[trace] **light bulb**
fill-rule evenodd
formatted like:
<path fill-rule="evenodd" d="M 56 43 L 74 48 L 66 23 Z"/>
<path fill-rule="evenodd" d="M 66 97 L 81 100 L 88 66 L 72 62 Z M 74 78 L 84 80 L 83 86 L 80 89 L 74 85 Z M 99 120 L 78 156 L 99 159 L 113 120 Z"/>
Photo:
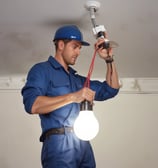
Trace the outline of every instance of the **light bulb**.
<path fill-rule="evenodd" d="M 74 124 L 74 131 L 76 135 L 79 139 L 84 140 L 86 141 L 91 140 L 96 136 L 99 131 L 99 124 L 95 116 L 93 111 L 92 110 L 92 105 L 87 101 L 83 101 L 81 104 L 81 111 L 80 111 L 78 116 Z"/>

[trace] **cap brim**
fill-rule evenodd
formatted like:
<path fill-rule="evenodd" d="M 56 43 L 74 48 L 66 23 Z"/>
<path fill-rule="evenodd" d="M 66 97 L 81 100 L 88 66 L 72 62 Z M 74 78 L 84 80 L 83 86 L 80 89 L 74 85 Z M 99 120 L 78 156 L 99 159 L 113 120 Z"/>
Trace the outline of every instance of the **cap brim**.
<path fill-rule="evenodd" d="M 90 43 L 83 41 L 80 43 L 84 46 L 90 46 Z"/>

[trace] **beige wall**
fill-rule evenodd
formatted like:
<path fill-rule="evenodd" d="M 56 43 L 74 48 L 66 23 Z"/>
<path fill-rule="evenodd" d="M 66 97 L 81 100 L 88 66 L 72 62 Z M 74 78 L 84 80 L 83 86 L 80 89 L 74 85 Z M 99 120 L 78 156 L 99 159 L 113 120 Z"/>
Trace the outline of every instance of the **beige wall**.
<path fill-rule="evenodd" d="M 100 131 L 97 137 L 92 141 L 97 163 L 97 168 L 158 168 L 158 94 L 126 94 L 120 93 L 118 96 L 105 102 L 95 102 L 94 110 L 100 124 Z M 0 115 L 1 113 L 0 122 L 0 168 L 40 168 L 40 155 L 41 145 L 38 139 L 40 134 L 40 130 L 38 116 L 29 115 L 24 112 L 21 95 L 19 90 L 0 90 Z"/>
<path fill-rule="evenodd" d="M 95 111 L 98 119 L 100 123 L 100 132 L 96 139 L 93 142 L 98 168 L 158 168 L 158 94 L 120 94 L 112 100 L 103 103 L 97 103 Z"/>

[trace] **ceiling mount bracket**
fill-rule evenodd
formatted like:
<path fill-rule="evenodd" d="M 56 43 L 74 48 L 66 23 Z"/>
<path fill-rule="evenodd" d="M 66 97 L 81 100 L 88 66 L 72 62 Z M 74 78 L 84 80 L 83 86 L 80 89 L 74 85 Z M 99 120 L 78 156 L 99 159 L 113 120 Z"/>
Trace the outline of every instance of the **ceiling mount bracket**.
<path fill-rule="evenodd" d="M 100 8 L 100 2 L 93 0 L 88 0 L 85 5 L 86 8 L 89 12 L 92 8 L 93 9 L 96 11 Z"/>

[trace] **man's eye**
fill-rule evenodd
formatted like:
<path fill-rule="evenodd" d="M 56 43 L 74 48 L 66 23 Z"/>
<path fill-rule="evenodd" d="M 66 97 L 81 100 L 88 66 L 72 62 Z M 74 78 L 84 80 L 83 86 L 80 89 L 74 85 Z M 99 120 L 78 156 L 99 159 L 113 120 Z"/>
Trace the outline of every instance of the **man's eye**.
<path fill-rule="evenodd" d="M 75 45 L 72 45 L 73 50 L 74 49 L 78 49 L 76 48 L 81 49 L 81 46 L 79 45 L 73 44 Z"/>
<path fill-rule="evenodd" d="M 73 49 L 76 49 L 78 46 L 77 45 L 73 45 Z"/>

